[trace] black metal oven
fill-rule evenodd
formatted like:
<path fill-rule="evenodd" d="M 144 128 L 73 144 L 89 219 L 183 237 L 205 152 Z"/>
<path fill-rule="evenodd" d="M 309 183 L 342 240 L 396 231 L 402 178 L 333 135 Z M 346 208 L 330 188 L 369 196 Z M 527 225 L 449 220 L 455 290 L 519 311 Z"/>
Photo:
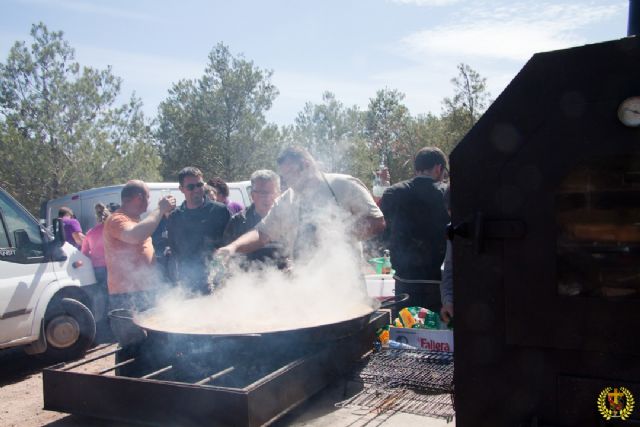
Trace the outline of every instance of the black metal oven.
<path fill-rule="evenodd" d="M 640 261 L 640 128 L 624 125 L 617 113 L 640 95 L 640 41 L 637 36 L 619 40 L 534 55 L 531 59 L 451 155 L 452 213 L 455 232 L 453 251 L 456 325 L 455 338 L 455 377 L 457 426 L 557 425 L 561 426 L 596 425 L 604 421 L 597 405 L 599 394 L 608 387 L 624 387 L 640 400 Z M 629 418 L 639 420 L 637 408 Z"/>

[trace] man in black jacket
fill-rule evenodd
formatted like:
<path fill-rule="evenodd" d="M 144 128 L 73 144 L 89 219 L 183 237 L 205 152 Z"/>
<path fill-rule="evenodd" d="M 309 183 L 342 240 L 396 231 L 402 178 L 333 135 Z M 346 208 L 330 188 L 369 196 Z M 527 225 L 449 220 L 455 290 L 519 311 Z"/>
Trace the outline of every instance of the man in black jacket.
<path fill-rule="evenodd" d="M 167 220 L 168 241 L 171 252 L 171 257 L 175 260 L 177 269 L 176 278 L 179 284 L 192 293 L 206 294 L 210 291 L 208 276 L 208 258 L 214 250 L 222 246 L 223 232 L 230 218 L 230 213 L 224 204 L 208 200 L 205 196 L 203 173 L 195 167 L 185 167 L 180 172 L 178 176 L 180 190 L 185 196 L 185 200 L 181 206 L 173 211 Z"/>
<path fill-rule="evenodd" d="M 280 194 L 280 178 L 273 170 L 257 170 L 250 176 L 251 184 L 251 193 L 252 203 L 249 207 L 234 215 L 229 222 L 224 233 L 224 244 L 229 244 L 245 233 L 253 229 L 267 214 Z M 256 265 L 256 262 L 275 265 L 281 268 L 286 268 L 287 262 L 283 245 L 278 242 L 270 242 L 263 247 L 245 255 L 249 263 L 245 266 Z"/>
<path fill-rule="evenodd" d="M 446 187 L 441 183 L 447 172 L 447 160 L 445 154 L 437 147 L 425 147 L 418 151 L 414 159 L 415 178 L 395 184 L 386 190 L 380 202 L 380 207 L 384 215 L 387 226 L 385 238 L 391 253 L 391 259 L 395 274 L 395 294 L 408 293 L 411 297 L 404 306 L 420 306 L 436 312 L 440 311 L 441 306 L 439 284 L 441 277 L 440 268 L 444 258 L 446 249 L 446 227 L 449 222 L 449 216 L 444 202 L 443 193 Z"/>

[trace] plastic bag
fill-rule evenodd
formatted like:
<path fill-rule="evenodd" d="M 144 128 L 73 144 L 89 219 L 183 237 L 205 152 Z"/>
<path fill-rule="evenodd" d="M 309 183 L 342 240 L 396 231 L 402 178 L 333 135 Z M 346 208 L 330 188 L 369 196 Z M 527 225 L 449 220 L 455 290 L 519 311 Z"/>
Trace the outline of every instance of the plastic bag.
<path fill-rule="evenodd" d="M 396 327 L 407 328 L 441 329 L 439 313 L 437 313 L 422 307 L 412 306 L 414 307 L 407 307 L 400 310 L 398 317 L 394 319 L 393 325 Z"/>

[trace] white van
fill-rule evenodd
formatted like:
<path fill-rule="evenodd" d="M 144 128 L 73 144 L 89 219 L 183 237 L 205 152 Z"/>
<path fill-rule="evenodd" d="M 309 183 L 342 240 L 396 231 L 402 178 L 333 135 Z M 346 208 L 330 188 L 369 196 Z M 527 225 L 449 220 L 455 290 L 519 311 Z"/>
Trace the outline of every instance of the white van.
<path fill-rule="evenodd" d="M 96 306 L 95 291 L 97 286 L 91 261 L 74 247 L 65 242 L 62 230 L 57 220 L 54 225 L 55 231 L 53 236 L 45 230 L 31 214 L 4 190 L 0 187 L 0 349 L 21 346 L 30 354 L 45 353 L 53 359 L 62 360 L 81 356 L 91 345 L 95 336 L 96 324 L 92 310 Z"/>
<path fill-rule="evenodd" d="M 69 194 L 56 199 L 50 200 L 44 204 L 41 216 L 45 221 L 46 227 L 51 227 L 53 219 L 57 217 L 59 208 L 65 206 L 73 210 L 85 233 L 96 224 L 94 205 L 99 202 L 107 205 L 111 204 L 120 205 L 121 201 L 120 194 L 124 184 L 100 187 Z M 160 198 L 167 194 L 175 196 L 178 207 L 184 200 L 184 195 L 180 192 L 177 182 L 164 182 L 154 183 L 146 183 L 150 190 L 149 209 L 154 209 L 157 205 Z M 251 186 L 250 181 L 243 181 L 239 182 L 229 183 L 229 199 L 246 207 L 251 203 L 249 195 Z"/>

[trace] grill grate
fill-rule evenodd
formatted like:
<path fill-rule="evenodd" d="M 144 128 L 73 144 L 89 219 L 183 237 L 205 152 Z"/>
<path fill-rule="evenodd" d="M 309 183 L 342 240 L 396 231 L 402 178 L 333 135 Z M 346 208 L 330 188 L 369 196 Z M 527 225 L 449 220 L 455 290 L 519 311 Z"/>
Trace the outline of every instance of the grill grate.
<path fill-rule="evenodd" d="M 415 350 L 384 349 L 370 355 L 354 373 L 354 379 L 363 383 L 364 388 L 354 396 L 335 406 L 364 411 L 363 416 L 387 417 L 399 412 L 452 420 L 455 413 L 453 402 L 453 354 Z"/>
<path fill-rule="evenodd" d="M 420 391 L 430 391 L 453 392 L 453 353 L 430 352 L 419 350 L 381 349 L 383 350 L 373 353 L 366 363 L 356 375 L 364 383 L 387 387 L 396 387 L 403 386 Z"/>
<path fill-rule="evenodd" d="M 362 417 L 382 417 L 387 419 L 395 413 L 400 412 L 443 419 L 448 422 L 452 420 L 455 414 L 452 395 L 448 393 L 423 393 L 405 388 L 386 389 L 366 384 L 363 390 L 351 398 L 337 404 L 337 407 L 359 410 Z"/>

